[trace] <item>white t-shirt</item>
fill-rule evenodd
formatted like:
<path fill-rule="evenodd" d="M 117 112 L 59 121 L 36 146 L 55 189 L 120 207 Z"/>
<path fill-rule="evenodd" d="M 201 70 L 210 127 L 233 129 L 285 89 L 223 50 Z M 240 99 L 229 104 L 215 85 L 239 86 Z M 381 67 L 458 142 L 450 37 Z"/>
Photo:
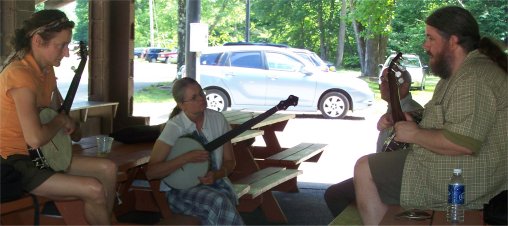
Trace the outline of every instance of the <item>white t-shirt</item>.
<path fill-rule="evenodd" d="M 166 124 L 164 129 L 158 139 L 159 140 L 169 145 L 173 146 L 178 138 L 187 134 L 191 134 L 195 131 L 197 131 L 196 124 L 187 117 L 184 112 L 180 112 L 179 114 L 168 120 Z M 229 124 L 225 118 L 222 113 L 210 109 L 206 109 L 204 113 L 204 122 L 201 129 L 202 133 L 209 143 L 229 131 L 231 128 Z M 221 167 L 222 165 L 223 147 L 222 145 L 213 152 L 216 166 Z"/>

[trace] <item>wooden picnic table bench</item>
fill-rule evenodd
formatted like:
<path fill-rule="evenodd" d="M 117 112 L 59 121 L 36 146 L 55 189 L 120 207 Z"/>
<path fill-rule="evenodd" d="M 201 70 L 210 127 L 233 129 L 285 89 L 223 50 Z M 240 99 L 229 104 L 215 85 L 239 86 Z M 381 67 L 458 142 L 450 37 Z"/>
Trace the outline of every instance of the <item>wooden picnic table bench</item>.
<path fill-rule="evenodd" d="M 234 180 L 252 173 L 258 168 L 275 167 L 283 167 L 291 169 L 298 169 L 301 163 L 305 161 L 313 162 L 317 162 L 327 145 L 325 144 L 302 143 L 290 148 L 285 148 L 281 147 L 276 134 L 284 130 L 289 120 L 295 118 L 296 114 L 280 113 L 272 115 L 266 119 L 251 128 L 264 130 L 263 139 L 265 146 L 252 146 L 248 147 L 250 153 L 241 153 L 248 156 L 240 156 L 238 162 L 245 163 L 250 157 L 256 160 L 255 166 L 251 163 L 238 167 L 237 173 L 242 175 L 231 175 Z M 247 111 L 231 110 L 222 112 L 233 128 L 244 123 L 249 120 L 261 114 Z M 277 191 L 298 192 L 297 177 L 284 182 L 284 184 L 277 187 Z"/>
<path fill-rule="evenodd" d="M 464 223 L 451 223 L 447 222 L 446 217 L 446 211 L 422 210 L 418 210 L 425 212 L 429 214 L 430 218 L 422 220 L 411 220 L 407 218 L 401 217 L 396 216 L 406 210 L 400 206 L 391 205 L 393 206 L 389 206 L 387 213 L 384 216 L 380 224 L 381 225 L 485 225 L 483 218 L 483 211 L 479 210 L 466 210 L 465 212 Z"/>

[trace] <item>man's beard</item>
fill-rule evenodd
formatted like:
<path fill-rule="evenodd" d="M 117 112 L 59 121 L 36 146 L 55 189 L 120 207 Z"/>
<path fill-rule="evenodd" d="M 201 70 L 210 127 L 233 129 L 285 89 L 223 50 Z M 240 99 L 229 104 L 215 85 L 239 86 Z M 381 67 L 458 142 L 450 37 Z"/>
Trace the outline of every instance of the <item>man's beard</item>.
<path fill-rule="evenodd" d="M 445 48 L 448 46 L 445 46 L 445 47 L 441 49 L 440 53 L 433 55 L 429 53 L 428 53 L 433 59 L 433 64 L 432 61 L 430 66 L 431 68 L 433 73 L 443 79 L 446 79 L 450 77 L 452 72 L 451 64 L 453 56 L 446 51 L 449 48 Z"/>

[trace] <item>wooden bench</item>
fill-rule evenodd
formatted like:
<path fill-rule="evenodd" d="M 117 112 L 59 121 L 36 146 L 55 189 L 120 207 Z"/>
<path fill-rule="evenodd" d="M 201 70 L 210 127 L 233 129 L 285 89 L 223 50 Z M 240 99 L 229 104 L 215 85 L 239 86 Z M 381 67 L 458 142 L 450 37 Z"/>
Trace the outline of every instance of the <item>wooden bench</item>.
<path fill-rule="evenodd" d="M 130 189 L 133 194 L 135 205 L 135 210 L 141 211 L 160 212 L 162 217 L 161 221 L 157 224 L 166 225 L 198 225 L 202 223 L 198 218 L 180 214 L 176 214 L 171 211 L 165 192 L 160 191 L 160 180 L 153 180 L 149 181 L 145 179 L 138 179 L 134 181 Z M 246 184 L 236 184 L 232 187 L 239 198 L 249 192 L 250 186 Z"/>
<path fill-rule="evenodd" d="M 327 144 L 311 143 L 301 143 L 293 147 L 286 149 L 280 152 L 266 158 L 257 160 L 257 161 L 261 168 L 272 167 L 285 167 L 291 169 L 298 169 L 301 163 L 305 161 L 310 162 L 317 162 L 323 152 L 327 146 Z M 298 192 L 297 181 L 297 177 L 285 183 L 284 186 L 279 187 L 282 191 L 291 192 Z"/>
<path fill-rule="evenodd" d="M 273 195 L 271 191 L 283 183 L 296 177 L 302 173 L 300 170 L 291 169 L 287 169 L 283 167 L 267 167 L 256 172 L 246 177 L 233 182 L 235 185 L 242 184 L 250 186 L 250 190 L 240 197 L 238 209 L 241 212 L 251 212 L 260 207 L 268 221 L 276 223 L 287 223 L 287 219 Z"/>
<path fill-rule="evenodd" d="M 283 151 L 273 155 L 261 161 L 263 166 L 282 166 L 287 167 L 293 169 L 297 169 L 301 163 L 305 161 L 314 162 L 318 161 L 327 144 L 309 143 L 301 143 L 293 147 L 286 149 Z"/>
<path fill-rule="evenodd" d="M 84 208 L 82 201 L 78 200 L 66 201 L 53 201 L 47 198 L 39 196 L 36 196 L 39 207 L 39 223 L 42 225 L 84 225 L 88 224 L 82 213 Z M 1 217 L 0 223 L 4 225 L 34 225 L 34 216 L 35 212 L 34 203 L 31 196 L 27 194 L 26 196 L 14 201 L 2 203 L 0 207 Z M 43 211 L 45 205 L 50 202 L 54 202 L 59 214 L 58 216 L 45 215 Z M 62 215 L 73 216 L 68 218 L 63 218 Z"/>
<path fill-rule="evenodd" d="M 34 203 L 31 195 L 26 195 L 19 199 L 7 202 L 0 203 L 0 213 L 1 215 L 0 224 L 4 225 L 23 224 L 34 224 L 34 216 L 33 218 L 34 210 Z M 24 215 L 20 213 L 26 212 Z"/>
<path fill-rule="evenodd" d="M 483 221 L 483 211 L 479 210 L 469 210 L 465 211 L 464 223 L 459 223 L 453 224 L 446 221 L 446 211 L 423 210 L 430 215 L 430 218 L 425 220 L 410 220 L 406 218 L 400 217 L 396 215 L 405 211 L 401 206 L 389 206 L 388 210 L 379 225 L 486 225 Z"/>

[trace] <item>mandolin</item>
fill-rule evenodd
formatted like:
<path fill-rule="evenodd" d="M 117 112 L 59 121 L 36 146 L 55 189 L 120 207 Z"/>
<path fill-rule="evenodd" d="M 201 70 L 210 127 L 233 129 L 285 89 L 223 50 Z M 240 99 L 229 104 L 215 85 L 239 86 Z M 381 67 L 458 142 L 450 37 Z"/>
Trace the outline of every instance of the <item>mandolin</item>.
<path fill-rule="evenodd" d="M 267 111 L 249 120 L 238 126 L 212 141 L 206 144 L 202 144 L 199 140 L 194 138 L 191 136 L 183 136 L 177 139 L 177 140 L 166 160 L 171 160 L 181 155 L 193 150 L 206 150 L 211 152 L 225 143 L 272 115 L 279 110 L 285 110 L 290 106 L 296 106 L 298 103 L 298 97 L 291 95 L 286 99 L 281 102 Z M 204 162 L 192 163 L 188 163 L 178 170 L 176 170 L 161 180 L 171 187 L 177 189 L 185 189 L 193 187 L 200 183 L 198 177 L 202 177 L 205 176 L 209 169 L 209 161 L 202 161 Z"/>
<path fill-rule="evenodd" d="M 29 146 L 29 153 L 35 165 L 40 168 L 45 168 L 49 167 L 56 171 L 65 171 L 70 165 L 72 157 L 72 144 L 70 136 L 61 131 L 59 131 L 48 143 L 36 149 L 30 148 Z M 63 102 L 57 111 L 50 108 L 43 108 L 39 115 L 42 124 L 48 123 L 61 112 L 69 113 L 78 88 L 80 80 L 86 64 L 87 58 L 87 48 L 84 42 L 80 40 L 79 49 L 79 55 L 81 59 L 72 81 L 71 82 L 69 89 Z"/>
<path fill-rule="evenodd" d="M 402 57 L 402 53 L 399 52 L 391 61 L 387 69 L 388 71 L 388 79 L 389 95 L 389 104 L 391 108 L 391 114 L 394 125 L 397 122 L 406 120 L 400 104 L 400 99 L 398 86 L 404 82 L 398 80 L 403 78 L 401 78 L 401 70 L 398 64 L 399 61 Z M 398 142 L 394 140 L 395 134 L 392 126 L 389 137 L 385 141 L 382 150 L 384 152 L 388 152 L 402 149 L 406 149 L 409 145 L 408 143 Z"/>

